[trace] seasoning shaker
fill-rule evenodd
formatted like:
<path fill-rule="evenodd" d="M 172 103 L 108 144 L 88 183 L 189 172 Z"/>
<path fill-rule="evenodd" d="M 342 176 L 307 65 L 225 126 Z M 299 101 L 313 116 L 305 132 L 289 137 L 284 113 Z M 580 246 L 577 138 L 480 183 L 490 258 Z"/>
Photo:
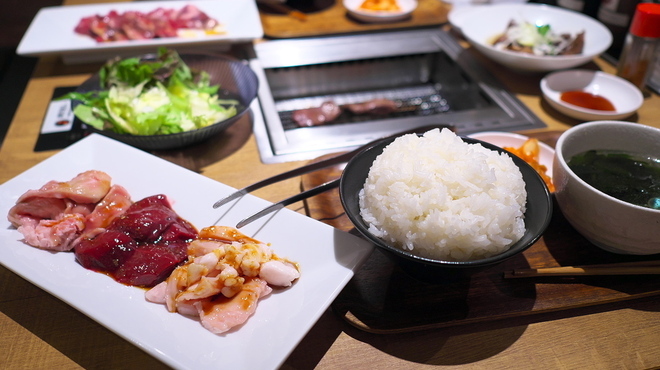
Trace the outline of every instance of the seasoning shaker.
<path fill-rule="evenodd" d="M 639 88 L 643 90 L 654 63 L 655 52 L 660 42 L 660 4 L 654 3 L 640 3 L 637 6 L 628 32 L 617 68 L 617 75 L 629 81 Z"/>
<path fill-rule="evenodd" d="M 626 36 L 630 27 L 632 19 L 636 10 L 637 5 L 643 1 L 639 0 L 602 0 L 597 11 L 596 18 L 608 28 L 612 34 L 612 43 L 603 56 L 607 59 L 612 59 L 617 60 L 620 58 Z"/>

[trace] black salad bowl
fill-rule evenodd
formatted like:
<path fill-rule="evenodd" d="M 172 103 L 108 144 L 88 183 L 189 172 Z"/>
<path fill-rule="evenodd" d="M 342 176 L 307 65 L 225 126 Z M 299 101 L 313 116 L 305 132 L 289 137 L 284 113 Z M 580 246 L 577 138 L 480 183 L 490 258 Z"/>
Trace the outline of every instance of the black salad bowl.
<path fill-rule="evenodd" d="M 257 76 L 249 66 L 244 62 L 227 56 L 207 53 L 181 54 L 181 58 L 192 70 L 201 70 L 209 72 L 211 85 L 221 85 L 218 93 L 219 99 L 235 99 L 240 102 L 235 116 L 229 118 L 199 129 L 178 133 L 162 135 L 138 135 L 122 134 L 107 130 L 99 130 L 88 125 L 82 124 L 86 131 L 90 133 L 97 133 L 144 150 L 164 150 L 184 147 L 207 140 L 225 130 L 240 119 L 249 109 L 251 103 L 256 97 L 259 85 Z M 76 91 L 81 93 L 100 90 L 99 75 L 95 74 L 78 87 Z M 143 59 L 154 59 L 154 54 L 139 56 Z M 73 99 L 72 108 L 81 103 Z"/>

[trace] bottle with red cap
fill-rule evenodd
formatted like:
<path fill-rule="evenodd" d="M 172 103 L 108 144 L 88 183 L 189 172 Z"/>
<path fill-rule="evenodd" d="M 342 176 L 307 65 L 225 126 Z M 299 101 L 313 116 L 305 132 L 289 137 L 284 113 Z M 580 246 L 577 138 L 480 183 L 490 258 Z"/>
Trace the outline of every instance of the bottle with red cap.
<path fill-rule="evenodd" d="M 660 4 L 654 3 L 641 3 L 637 5 L 618 65 L 617 70 L 617 75 L 629 81 L 641 89 L 644 87 L 653 65 L 657 47 L 660 42 Z"/>

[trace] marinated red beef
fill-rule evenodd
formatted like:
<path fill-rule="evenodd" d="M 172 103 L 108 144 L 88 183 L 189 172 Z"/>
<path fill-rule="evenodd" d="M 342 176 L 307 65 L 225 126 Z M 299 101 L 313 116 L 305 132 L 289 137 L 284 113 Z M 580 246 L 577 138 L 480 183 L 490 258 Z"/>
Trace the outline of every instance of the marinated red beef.
<path fill-rule="evenodd" d="M 137 247 L 137 242 L 125 233 L 115 230 L 107 230 L 93 239 L 84 239 L 76 246 L 75 251 L 76 257 L 80 264 L 89 269 L 111 273 L 115 272 L 130 257 Z"/>
<path fill-rule="evenodd" d="M 197 232 L 194 227 L 175 213 L 164 195 L 154 195 L 134 203 L 119 217 L 115 219 L 105 231 L 94 238 L 81 241 L 74 249 L 78 262 L 88 269 L 107 273 L 123 284 L 141 286 L 153 286 L 166 278 L 174 268 L 187 259 L 187 244 L 197 237 Z"/>
<path fill-rule="evenodd" d="M 182 242 L 169 244 L 158 243 L 152 244 L 141 244 L 134 252 L 129 259 L 124 262 L 113 274 L 114 278 L 119 282 L 127 285 L 151 287 L 165 280 L 178 265 L 187 260 L 186 248 L 187 244 Z"/>

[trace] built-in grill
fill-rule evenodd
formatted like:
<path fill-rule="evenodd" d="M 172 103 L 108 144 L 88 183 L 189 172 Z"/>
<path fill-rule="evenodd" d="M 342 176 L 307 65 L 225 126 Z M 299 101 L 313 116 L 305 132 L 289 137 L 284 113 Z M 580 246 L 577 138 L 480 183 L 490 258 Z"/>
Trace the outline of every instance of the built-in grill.
<path fill-rule="evenodd" d="M 436 28 L 392 32 L 315 38 L 267 41 L 254 46 L 255 55 L 249 63 L 260 79 L 259 98 L 253 105 L 255 126 L 254 130 L 262 161 L 271 163 L 314 158 L 327 153 L 348 150 L 379 137 L 421 126 L 436 124 L 452 125 L 460 135 L 486 130 L 513 131 L 545 127 L 543 123 L 489 74 L 482 69 L 477 60 L 447 33 Z M 353 114 L 346 111 L 330 122 L 320 126 L 300 127 L 292 118 L 293 112 L 302 109 L 318 107 L 325 102 L 331 101 L 341 106 L 354 103 L 361 103 L 376 99 L 387 99 L 396 103 L 396 111 L 385 115 Z"/>

